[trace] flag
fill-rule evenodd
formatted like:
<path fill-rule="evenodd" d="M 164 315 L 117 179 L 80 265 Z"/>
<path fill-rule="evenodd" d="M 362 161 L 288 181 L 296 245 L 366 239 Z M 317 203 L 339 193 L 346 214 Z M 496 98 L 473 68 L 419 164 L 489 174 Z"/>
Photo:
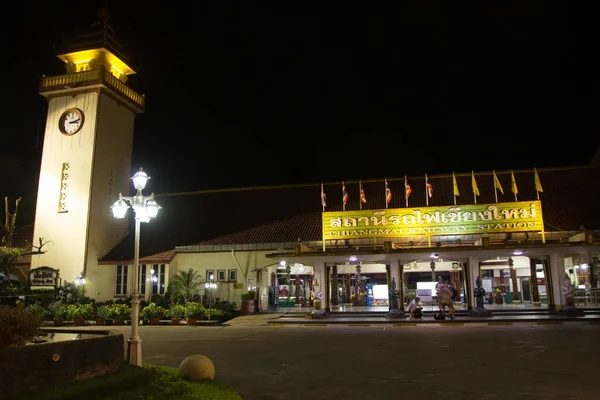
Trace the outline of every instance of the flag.
<path fill-rule="evenodd" d="M 453 192 L 454 196 L 459 196 L 459 191 L 456 179 L 454 172 L 453 173 Z"/>
<path fill-rule="evenodd" d="M 359 181 L 360 195 L 360 200 L 362 204 L 366 203 L 366 197 L 361 181 Z"/>
<path fill-rule="evenodd" d="M 408 200 L 412 192 L 412 190 L 409 184 L 408 184 L 406 176 L 405 177 L 405 198 Z"/>
<path fill-rule="evenodd" d="M 500 190 L 501 193 L 504 194 L 503 189 L 495 173 L 495 171 L 493 171 L 494 187 L 495 188 L 499 190 Z"/>
<path fill-rule="evenodd" d="M 431 198 L 433 194 L 433 188 L 428 179 L 426 174 L 426 189 L 428 197 Z"/>
<path fill-rule="evenodd" d="M 347 203 L 349 198 L 348 194 L 346 190 L 345 184 L 342 180 L 342 188 L 343 204 L 344 208 Z"/>
<path fill-rule="evenodd" d="M 539 176 L 536 168 L 534 168 L 535 180 L 535 188 L 537 192 L 543 192 L 543 190 Z"/>
<path fill-rule="evenodd" d="M 324 191 L 323 184 L 321 184 L 321 204 L 324 210 L 325 206 L 326 208 L 326 203 L 327 199 L 326 195 Z"/>
<path fill-rule="evenodd" d="M 477 184 L 474 174 L 473 170 L 472 173 L 472 187 L 474 195 L 479 196 L 480 196 L 480 193 Z"/>
<path fill-rule="evenodd" d="M 515 196 L 518 194 L 518 189 L 516 183 L 516 182 L 513 171 L 511 169 L 511 190 Z"/>
<path fill-rule="evenodd" d="M 387 179 L 385 179 L 385 188 L 386 204 L 386 208 L 389 203 L 390 203 L 392 198 L 392 194 L 388 184 Z"/>

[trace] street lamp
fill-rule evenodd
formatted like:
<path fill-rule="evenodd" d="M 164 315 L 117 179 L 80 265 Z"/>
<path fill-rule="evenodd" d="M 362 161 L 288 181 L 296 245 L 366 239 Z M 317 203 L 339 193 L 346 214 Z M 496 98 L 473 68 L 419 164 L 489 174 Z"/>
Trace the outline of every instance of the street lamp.
<path fill-rule="evenodd" d="M 156 272 L 154 269 L 150 269 L 149 274 L 149 275 L 146 279 L 146 281 L 150 283 L 150 290 L 148 291 L 148 295 L 147 297 L 151 299 L 153 294 L 154 286 L 158 281 L 158 275 L 157 277 Z"/>
<path fill-rule="evenodd" d="M 134 259 L 134 281 L 131 304 L 132 308 L 131 329 L 131 335 L 129 341 L 128 353 L 129 363 L 140 367 L 142 366 L 141 345 L 141 340 L 139 336 L 139 284 L 138 280 L 139 268 L 139 256 L 140 226 L 141 222 L 148 222 L 157 216 L 158 212 L 161 208 L 154 199 L 154 193 L 149 196 L 143 196 L 142 191 L 150 178 L 141 168 L 131 178 L 137 192 L 135 196 L 131 197 L 125 197 L 119 194 L 119 198 L 111 207 L 114 217 L 118 219 L 123 219 L 129 208 L 133 208 L 135 220 L 135 227 L 134 232 L 135 236 Z"/>
<path fill-rule="evenodd" d="M 207 290 L 208 294 L 209 312 L 208 316 L 208 320 L 212 319 L 211 318 L 211 311 L 212 293 L 215 288 L 216 290 L 217 284 L 213 281 L 214 278 L 212 274 L 209 276 L 209 280 L 205 283 L 205 290 Z"/>

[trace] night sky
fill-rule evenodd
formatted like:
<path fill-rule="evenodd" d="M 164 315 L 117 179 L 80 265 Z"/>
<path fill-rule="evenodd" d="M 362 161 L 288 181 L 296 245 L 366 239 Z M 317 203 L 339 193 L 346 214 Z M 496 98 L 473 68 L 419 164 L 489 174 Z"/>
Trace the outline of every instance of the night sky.
<path fill-rule="evenodd" d="M 132 173 L 140 164 L 153 177 L 151 190 L 160 193 L 245 186 L 321 182 L 444 173 L 577 165 L 587 163 L 599 145 L 597 44 L 600 36 L 591 2 L 414 2 L 336 2 L 234 2 L 222 1 L 107 2 L 113 26 L 124 42 L 138 75 L 130 78 L 128 85 L 147 96 L 147 111 L 136 119 Z M 0 149 L 2 195 L 35 196 L 47 101 L 38 94 L 39 76 L 65 73 L 63 65 L 55 56 L 54 45 L 95 21 L 100 2 L 52 2 L 32 6 L 27 2 L 6 6 L 2 29 L 5 51 L 2 69 L 1 111 L 3 144 Z"/>

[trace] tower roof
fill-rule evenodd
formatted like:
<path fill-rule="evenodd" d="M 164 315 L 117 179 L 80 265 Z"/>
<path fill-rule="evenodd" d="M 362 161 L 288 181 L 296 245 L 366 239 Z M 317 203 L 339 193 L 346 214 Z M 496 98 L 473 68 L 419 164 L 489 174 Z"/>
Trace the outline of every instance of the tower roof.
<path fill-rule="evenodd" d="M 84 50 L 103 48 L 109 51 L 127 64 L 128 60 L 123 51 L 124 48 L 122 40 L 117 35 L 114 29 L 109 23 L 109 11 L 105 8 L 101 8 L 97 14 L 98 20 L 86 28 L 77 32 L 75 36 L 64 41 L 58 50 L 59 54 L 72 53 Z"/>

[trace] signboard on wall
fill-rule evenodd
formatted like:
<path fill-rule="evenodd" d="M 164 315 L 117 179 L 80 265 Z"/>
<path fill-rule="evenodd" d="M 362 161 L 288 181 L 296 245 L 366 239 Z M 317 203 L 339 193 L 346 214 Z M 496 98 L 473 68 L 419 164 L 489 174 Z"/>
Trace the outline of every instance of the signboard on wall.
<path fill-rule="evenodd" d="M 393 209 L 322 212 L 322 231 L 324 240 L 364 238 L 384 238 L 424 236 L 433 236 L 457 234 L 481 234 L 490 233 L 535 231 L 542 232 L 543 240 L 543 220 L 540 200 L 535 201 L 432 207 L 401 208 Z"/>
<path fill-rule="evenodd" d="M 58 269 L 55 269 L 45 266 L 33 269 L 31 269 L 29 273 L 29 282 L 31 286 L 52 286 L 56 287 L 58 285 L 59 271 Z"/>

